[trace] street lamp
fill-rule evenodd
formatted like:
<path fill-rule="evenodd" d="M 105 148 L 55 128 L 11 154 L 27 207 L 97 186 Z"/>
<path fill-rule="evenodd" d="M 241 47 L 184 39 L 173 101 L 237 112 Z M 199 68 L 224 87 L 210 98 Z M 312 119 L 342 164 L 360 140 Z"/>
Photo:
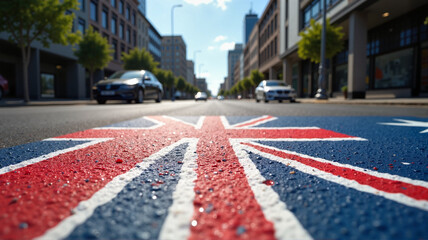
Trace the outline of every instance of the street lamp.
<path fill-rule="evenodd" d="M 174 35 L 174 9 L 178 7 L 182 7 L 182 5 L 180 4 L 176 5 L 173 5 L 171 8 L 171 42 L 172 60 L 172 72 L 174 77 L 175 65 L 175 61 L 174 56 L 175 58 L 174 45 L 174 40 L 175 42 Z M 172 89 L 172 98 L 173 102 L 175 99 L 174 86 L 173 84 L 171 91 Z"/>
<path fill-rule="evenodd" d="M 328 99 L 328 97 L 326 93 L 326 61 L 325 57 L 326 45 L 326 0 L 322 0 L 322 4 L 323 4 L 322 8 L 323 14 L 322 12 L 323 18 L 322 36 L 321 43 L 321 61 L 319 67 L 319 71 L 318 88 L 317 93 L 315 96 L 316 99 Z"/>

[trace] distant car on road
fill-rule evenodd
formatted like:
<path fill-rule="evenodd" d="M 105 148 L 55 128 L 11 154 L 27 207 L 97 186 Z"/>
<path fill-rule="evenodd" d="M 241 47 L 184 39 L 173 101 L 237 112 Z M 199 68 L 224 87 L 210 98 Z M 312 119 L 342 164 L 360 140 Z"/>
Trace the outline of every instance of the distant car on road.
<path fill-rule="evenodd" d="M 9 89 L 8 85 L 8 81 L 1 75 L 0 76 L 0 100 L 8 93 Z"/>
<path fill-rule="evenodd" d="M 280 103 L 284 100 L 290 100 L 290 102 L 295 102 L 297 96 L 295 90 L 291 86 L 287 86 L 283 81 L 279 80 L 263 80 L 258 86 L 255 91 L 256 95 L 256 102 L 260 102 L 262 100 L 267 103 L 268 102 L 272 100 L 278 100 Z"/>
<path fill-rule="evenodd" d="M 202 100 L 207 101 L 207 94 L 204 92 L 198 92 L 195 96 L 195 101 Z"/>
<path fill-rule="evenodd" d="M 216 98 L 219 100 L 224 100 L 224 96 L 220 95 Z"/>
<path fill-rule="evenodd" d="M 157 102 L 160 102 L 163 94 L 163 86 L 153 74 L 146 70 L 129 70 L 127 71 L 120 71 L 116 72 L 107 79 L 100 81 L 94 85 L 92 89 L 94 97 L 97 100 L 98 104 L 105 104 L 107 100 L 127 100 L 130 104 L 134 99 L 136 103 L 141 103 L 147 99 L 153 99 Z"/>

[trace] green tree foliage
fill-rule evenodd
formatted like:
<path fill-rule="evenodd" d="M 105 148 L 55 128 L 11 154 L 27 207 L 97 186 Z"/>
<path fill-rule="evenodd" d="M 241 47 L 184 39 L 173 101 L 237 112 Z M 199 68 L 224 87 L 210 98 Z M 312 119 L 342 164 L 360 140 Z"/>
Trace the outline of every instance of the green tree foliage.
<path fill-rule="evenodd" d="M 426 17 L 424 23 L 426 25 L 428 25 L 428 17 Z"/>
<path fill-rule="evenodd" d="M 153 57 L 148 51 L 144 49 L 134 48 L 128 54 L 124 52 L 122 54 L 122 58 L 121 58 L 124 63 L 123 67 L 127 70 L 147 70 L 151 72 L 154 72 L 158 64 L 158 63 L 154 61 Z"/>
<path fill-rule="evenodd" d="M 81 41 L 79 42 L 78 49 L 75 50 L 74 53 L 78 59 L 78 62 L 89 71 L 90 75 L 90 86 L 94 85 L 93 84 L 93 74 L 96 70 L 104 68 L 113 59 L 111 55 L 114 51 L 111 48 L 107 40 L 101 36 L 98 32 L 94 32 L 91 27 L 87 29 Z M 90 92 L 91 99 L 93 98 L 92 91 Z"/>
<path fill-rule="evenodd" d="M 312 18 L 310 22 L 310 27 L 304 32 L 300 32 L 301 39 L 298 44 L 298 54 L 300 58 L 305 59 L 309 59 L 313 62 L 318 63 L 320 62 L 321 41 L 322 33 L 322 24 L 317 22 Z M 326 27 L 326 58 L 331 58 L 343 49 L 344 45 L 342 40 L 344 35 L 342 31 L 342 27 L 335 27 L 331 25 L 329 20 L 327 18 Z"/>
<path fill-rule="evenodd" d="M 30 60 L 31 46 L 32 42 L 37 41 L 41 42 L 44 47 L 49 47 L 51 43 L 66 45 L 77 43 L 81 35 L 72 33 L 72 22 L 74 18 L 73 14 L 66 14 L 67 10 L 77 9 L 78 5 L 77 0 L 65 0 L 61 1 L 55 0 L 14 0 L 12 1 L 0 1 L 0 32 L 4 32 L 8 33 L 8 40 L 16 45 L 20 48 L 23 62 L 23 66 L 24 80 L 23 78 L 24 101 L 29 103 L 28 72 L 28 68 Z"/>
<path fill-rule="evenodd" d="M 182 77 L 181 76 L 177 79 L 177 83 L 176 86 L 177 90 L 184 92 L 186 88 L 186 80 Z"/>
<path fill-rule="evenodd" d="M 260 82 L 264 80 L 264 75 L 260 72 L 257 70 L 253 70 L 252 72 L 251 70 L 250 78 L 252 81 L 254 85 L 252 86 L 256 86 L 259 85 Z"/>
<path fill-rule="evenodd" d="M 223 96 L 225 95 L 225 90 L 224 89 L 220 89 L 218 95 Z"/>

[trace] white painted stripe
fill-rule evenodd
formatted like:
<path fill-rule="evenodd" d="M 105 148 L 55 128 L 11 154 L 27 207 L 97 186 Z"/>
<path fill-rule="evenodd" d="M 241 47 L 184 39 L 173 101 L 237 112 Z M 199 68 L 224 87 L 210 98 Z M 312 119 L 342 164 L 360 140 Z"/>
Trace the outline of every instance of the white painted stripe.
<path fill-rule="evenodd" d="M 91 142 L 84 143 L 65 149 L 60 150 L 44 155 L 34 158 L 27 160 L 25 160 L 19 163 L 7 166 L 4 167 L 0 169 L 0 175 L 9 172 L 13 171 L 17 169 L 25 167 L 29 165 L 33 164 L 52 158 L 65 153 L 85 148 L 99 143 L 108 141 L 114 139 L 112 138 L 86 138 L 78 139 L 72 138 L 74 139 L 66 138 L 49 138 L 42 141 L 89 141 Z"/>
<path fill-rule="evenodd" d="M 342 185 L 349 188 L 352 188 L 358 191 L 363 192 L 369 193 L 374 195 L 383 197 L 390 200 L 409 206 L 418 208 L 423 210 L 428 211 L 428 200 L 416 200 L 405 195 L 400 193 L 388 193 L 374 188 L 367 185 L 363 185 L 355 181 L 340 177 L 303 164 L 293 160 L 283 158 L 263 152 L 249 146 L 243 145 L 242 148 L 252 152 L 268 159 L 276 161 L 305 173 Z M 405 181 L 413 184 L 413 182 L 423 182 L 421 181 L 413 180 L 401 177 L 383 173 L 375 173 L 380 177 L 386 176 L 390 175 L 388 179 L 391 179 L 401 181 L 408 179 Z M 311 158 L 317 161 L 322 160 L 326 162 L 331 162 L 324 159 L 310 157 Z M 375 175 L 368 170 L 364 168 L 364 173 Z M 295 154 L 304 157 L 309 157 L 305 155 L 301 154 Z M 288 152 L 289 151 L 279 150 L 278 151 Z M 353 167 L 353 169 L 358 169 L 360 168 Z M 267 146 L 262 146 L 267 148 Z M 343 164 L 342 164 L 344 166 L 348 166 Z"/>
<path fill-rule="evenodd" d="M 163 116 L 161 117 L 167 118 L 172 120 L 177 121 L 190 126 L 195 127 L 195 129 L 201 129 L 204 121 L 205 120 L 205 116 L 200 116 L 198 120 L 197 124 L 195 124 L 184 121 L 181 119 L 171 116 Z"/>
<path fill-rule="evenodd" d="M 197 161 L 196 163 L 197 156 L 196 152 L 198 139 L 188 139 L 189 145 L 185 154 L 183 164 L 180 175 L 180 179 L 173 194 L 173 203 L 169 208 L 167 217 L 162 227 L 159 237 L 159 239 L 187 239 L 190 235 L 190 224 L 194 208 L 193 202 L 195 197 L 194 188 L 197 177 L 195 169 L 197 168 Z"/>
<path fill-rule="evenodd" d="M 105 127 L 91 128 L 94 130 L 142 130 L 140 129 L 146 130 L 150 130 L 158 128 L 166 124 L 162 122 L 149 117 L 143 117 L 140 119 L 142 119 L 155 123 L 155 125 L 148 127 Z"/>
<path fill-rule="evenodd" d="M 238 158 L 240 163 L 244 168 L 245 173 L 251 188 L 254 194 L 256 199 L 260 205 L 267 220 L 271 221 L 273 223 L 275 231 L 275 237 L 278 239 L 313 239 L 304 228 L 292 212 L 287 209 L 286 203 L 281 201 L 278 194 L 271 187 L 262 183 L 266 180 L 257 169 L 257 168 L 250 158 L 248 153 L 243 150 L 243 146 L 239 141 L 231 140 L 231 144 Z"/>
<path fill-rule="evenodd" d="M 264 120 L 260 120 L 263 119 L 267 117 L 269 117 L 269 115 L 265 115 L 260 117 L 255 118 L 239 123 L 232 125 L 232 128 L 240 128 L 238 129 L 244 128 L 248 128 L 272 121 L 277 120 L 276 116 L 269 119 Z M 238 127 L 236 126 L 247 124 L 253 122 L 255 121 L 257 121 L 256 122 L 250 125 L 242 127 Z"/>
<path fill-rule="evenodd" d="M 74 214 L 66 218 L 57 225 L 47 231 L 41 236 L 37 237 L 38 240 L 53 239 L 65 239 L 75 228 L 83 223 L 92 216 L 96 208 L 109 202 L 117 196 L 122 191 L 125 186 L 138 176 L 152 164 L 157 160 L 163 157 L 173 150 L 176 147 L 189 141 L 189 139 L 183 139 L 175 143 L 164 148 L 145 159 L 140 163 L 126 173 L 117 176 L 98 191 L 90 198 L 84 201 L 81 201 L 77 207 L 73 209 Z"/>
<path fill-rule="evenodd" d="M 398 181 L 426 188 L 428 188 L 428 182 L 420 180 L 417 180 L 397 175 L 393 175 L 388 173 L 384 173 L 364 168 L 354 166 L 354 165 L 347 164 L 343 164 L 341 163 L 328 160 L 307 155 L 299 153 L 292 151 L 279 149 L 274 147 L 268 146 L 255 142 L 251 142 L 252 144 L 277 151 L 283 152 L 289 154 L 296 155 L 303 158 L 308 158 L 318 162 L 327 163 L 335 166 L 352 169 L 356 171 L 362 172 L 369 175 L 376 177 L 387 179 L 395 181 Z"/>
<path fill-rule="evenodd" d="M 255 124 L 250 126 L 242 127 L 235 127 L 236 125 L 240 125 L 245 123 L 254 121 L 254 119 L 246 121 L 246 122 L 230 125 L 226 117 L 224 116 L 220 116 L 220 119 L 225 129 L 244 129 L 248 128 L 252 130 L 306 130 L 321 129 L 318 127 L 254 127 L 254 126 L 277 119 L 276 117 L 269 119 L 265 121 L 258 122 Z M 268 116 L 263 116 L 266 117 Z"/>

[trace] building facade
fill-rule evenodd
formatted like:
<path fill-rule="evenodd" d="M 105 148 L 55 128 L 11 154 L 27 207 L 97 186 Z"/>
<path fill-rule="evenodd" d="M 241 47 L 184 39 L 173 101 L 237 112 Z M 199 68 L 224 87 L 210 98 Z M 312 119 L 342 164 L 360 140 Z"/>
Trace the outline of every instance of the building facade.
<path fill-rule="evenodd" d="M 207 86 L 206 79 L 204 78 L 197 78 L 196 81 L 196 86 L 199 90 L 203 92 L 207 92 L 208 88 L 207 90 Z"/>
<path fill-rule="evenodd" d="M 191 60 L 187 60 L 186 65 L 187 63 L 187 70 L 186 81 L 191 84 L 194 85 L 196 85 L 195 79 L 196 80 L 194 68 L 194 62 Z"/>
<path fill-rule="evenodd" d="M 241 44 L 235 44 L 235 48 L 234 49 L 229 51 L 228 54 L 228 75 L 226 83 L 226 90 L 230 90 L 231 88 L 235 83 L 234 78 L 235 80 L 235 66 L 237 62 L 238 60 L 239 62 L 240 57 L 243 52 L 243 45 Z"/>
<path fill-rule="evenodd" d="M 407 97 L 422 96 L 428 96 L 428 28 L 424 23 L 428 10 L 428 0 L 412 1 L 386 0 L 373 1 L 363 0 L 327 0 L 327 16 L 335 26 L 342 26 L 345 37 L 344 42 L 344 50 L 336 55 L 328 64 L 328 92 L 330 96 L 341 96 L 341 87 L 347 86 L 349 98 Z M 284 80 L 296 88 L 300 97 L 314 97 L 318 87 L 318 65 L 307 61 L 302 61 L 297 54 L 297 44 L 300 39 L 299 32 L 305 31 L 311 18 L 321 22 L 321 0 L 295 1 L 285 0 L 280 8 L 281 14 L 281 31 L 280 36 L 285 36 L 280 41 L 280 55 L 283 67 Z"/>
<path fill-rule="evenodd" d="M 251 33 L 258 20 L 258 18 L 257 14 L 252 13 L 252 11 L 251 9 L 249 13 L 245 15 L 243 22 L 243 42 L 245 46 L 248 43 L 250 36 Z"/>
<path fill-rule="evenodd" d="M 181 36 L 173 36 L 175 37 L 167 36 L 162 37 L 162 46 L 161 44 L 162 52 L 161 50 L 162 55 L 161 68 L 167 70 L 171 70 L 176 77 L 180 76 L 187 79 L 187 71 L 186 48 L 186 44 Z"/>

